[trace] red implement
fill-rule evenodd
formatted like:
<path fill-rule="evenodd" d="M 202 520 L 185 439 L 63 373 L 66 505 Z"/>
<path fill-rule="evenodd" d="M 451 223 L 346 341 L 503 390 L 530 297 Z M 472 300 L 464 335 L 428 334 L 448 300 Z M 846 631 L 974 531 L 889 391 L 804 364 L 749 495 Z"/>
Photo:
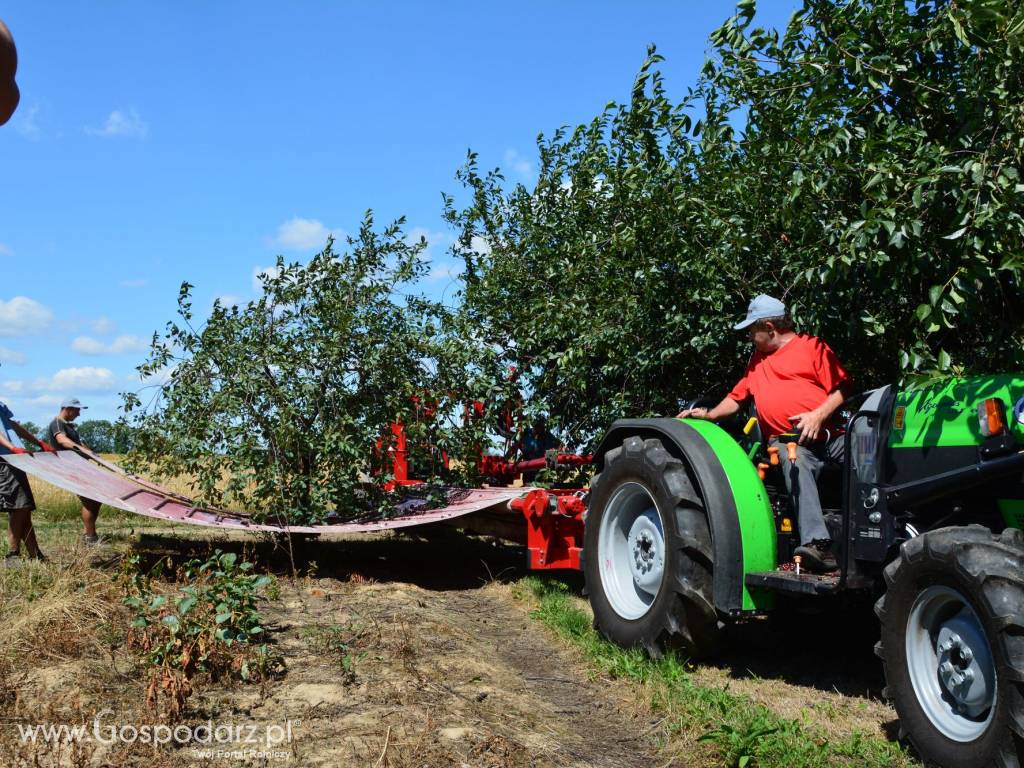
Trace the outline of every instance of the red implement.
<path fill-rule="evenodd" d="M 584 528 L 583 516 L 586 508 L 579 491 L 532 489 L 524 496 L 512 500 L 509 504 L 510 509 L 522 512 L 527 522 L 527 544 L 529 552 L 529 568 L 534 569 L 582 569 L 581 558 Z"/>

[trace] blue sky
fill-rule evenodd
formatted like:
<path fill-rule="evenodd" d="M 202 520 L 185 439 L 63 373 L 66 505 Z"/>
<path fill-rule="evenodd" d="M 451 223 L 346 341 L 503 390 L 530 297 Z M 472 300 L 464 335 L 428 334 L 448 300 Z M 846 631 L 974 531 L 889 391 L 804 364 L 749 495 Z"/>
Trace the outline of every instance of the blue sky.
<path fill-rule="evenodd" d="M 591 119 L 611 100 L 625 101 L 649 43 L 657 44 L 670 95 L 680 100 L 694 82 L 706 52 L 708 34 L 734 11 L 732 2 L 383 3 L 349 2 L 52 1 L 0 2 L 0 15 L 12 31 L 18 48 L 22 105 L 0 134 L 0 393 L 20 420 L 49 421 L 62 398 L 75 395 L 92 406 L 88 418 L 116 418 L 120 391 L 140 388 L 134 369 L 144 358 L 148 338 L 174 316 L 178 287 L 184 279 L 195 285 L 196 308 L 208 307 L 217 296 L 246 301 L 258 290 L 254 275 L 280 255 L 302 261 L 321 247 L 328 232 L 353 232 L 369 207 L 381 224 L 405 214 L 409 233 L 428 236 L 432 271 L 423 288 L 434 295 L 454 291 L 448 232 L 441 217 L 441 192 L 457 192 L 454 173 L 472 147 L 484 167 L 500 166 L 513 182 L 534 180 L 537 134 Z M 757 23 L 782 28 L 797 0 L 760 0 Z"/>

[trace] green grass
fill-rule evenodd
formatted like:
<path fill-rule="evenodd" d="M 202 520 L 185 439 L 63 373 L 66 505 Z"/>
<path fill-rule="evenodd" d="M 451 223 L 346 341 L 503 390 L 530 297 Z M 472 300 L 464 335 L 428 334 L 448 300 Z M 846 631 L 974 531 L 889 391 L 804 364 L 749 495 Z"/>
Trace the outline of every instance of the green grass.
<path fill-rule="evenodd" d="M 858 766 L 866 768 L 892 768 L 916 764 L 898 745 L 876 736 L 855 732 L 844 738 L 830 738 L 813 724 L 780 717 L 764 706 L 723 688 L 710 688 L 695 684 L 682 659 L 672 654 L 655 661 L 642 651 L 621 649 L 600 637 L 592 628 L 590 616 L 578 606 L 563 583 L 531 576 L 516 584 L 517 596 L 534 601 L 533 616 L 581 651 L 588 662 L 602 674 L 636 684 L 655 715 L 663 719 L 666 750 L 671 753 L 674 741 L 692 741 L 693 734 L 710 752 L 703 761 L 695 759 L 692 764 L 724 765 L 738 768 L 819 768 L 823 766 Z"/>

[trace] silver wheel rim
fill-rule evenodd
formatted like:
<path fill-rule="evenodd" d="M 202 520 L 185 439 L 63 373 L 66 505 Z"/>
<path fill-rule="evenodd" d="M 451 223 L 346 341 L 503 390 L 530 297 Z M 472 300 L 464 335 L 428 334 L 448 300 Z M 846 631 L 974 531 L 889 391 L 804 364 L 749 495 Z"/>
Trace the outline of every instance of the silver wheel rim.
<path fill-rule="evenodd" d="M 964 597 L 956 589 L 935 585 L 922 591 L 913 604 L 906 629 L 906 654 L 911 681 L 917 701 L 933 725 L 946 737 L 957 742 L 973 742 L 984 733 L 994 715 L 997 691 L 997 683 L 993 658 L 984 630 L 976 613 Z"/>
<path fill-rule="evenodd" d="M 603 591 L 615 613 L 624 619 L 631 620 L 639 619 L 647 613 L 659 593 L 663 579 L 666 553 L 663 521 L 654 500 L 649 491 L 639 483 L 629 482 L 619 487 L 612 496 L 605 508 L 598 535 L 598 554 Z"/>

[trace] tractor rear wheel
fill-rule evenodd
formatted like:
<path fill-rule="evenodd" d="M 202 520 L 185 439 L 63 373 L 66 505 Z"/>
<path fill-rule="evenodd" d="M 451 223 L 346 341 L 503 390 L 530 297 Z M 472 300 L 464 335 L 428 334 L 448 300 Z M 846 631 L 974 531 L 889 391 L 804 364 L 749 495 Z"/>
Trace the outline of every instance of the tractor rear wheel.
<path fill-rule="evenodd" d="M 706 513 L 681 460 L 668 454 L 660 440 L 631 437 L 605 455 L 603 470 L 592 482 L 585 533 L 585 576 L 596 628 L 609 640 L 626 647 L 644 647 L 652 656 L 659 656 L 666 646 L 677 646 L 693 657 L 707 655 L 715 649 L 720 627 L 713 602 L 712 584 L 713 562 L 711 538 Z"/>
<path fill-rule="evenodd" d="M 1024 759 L 1024 553 L 1024 537 L 1018 529 L 1008 529 L 999 536 L 980 526 L 938 529 L 906 541 L 898 558 L 885 569 L 887 591 L 875 606 L 881 622 L 881 639 L 876 649 L 885 666 L 887 696 L 892 699 L 900 719 L 901 735 L 909 740 L 925 760 L 949 768 L 978 768 L 982 766 L 1019 767 Z"/>

